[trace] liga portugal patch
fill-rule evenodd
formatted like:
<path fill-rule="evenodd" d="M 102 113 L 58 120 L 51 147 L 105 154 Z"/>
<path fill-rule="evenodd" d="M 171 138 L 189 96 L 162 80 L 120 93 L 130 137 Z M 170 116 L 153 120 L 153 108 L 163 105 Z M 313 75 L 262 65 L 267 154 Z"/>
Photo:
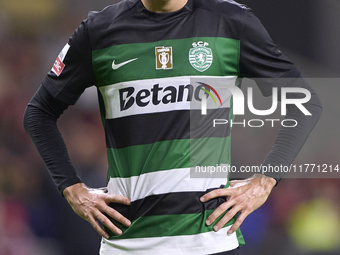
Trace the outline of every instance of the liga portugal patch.
<path fill-rule="evenodd" d="M 51 70 L 54 73 L 58 76 L 60 75 L 65 67 L 65 64 L 63 62 L 68 51 L 70 47 L 69 43 L 68 45 L 67 43 L 59 54 Z"/>
<path fill-rule="evenodd" d="M 63 70 L 65 66 L 65 65 L 62 61 L 59 56 L 58 56 L 52 68 L 52 71 L 58 76 L 60 75 Z"/>

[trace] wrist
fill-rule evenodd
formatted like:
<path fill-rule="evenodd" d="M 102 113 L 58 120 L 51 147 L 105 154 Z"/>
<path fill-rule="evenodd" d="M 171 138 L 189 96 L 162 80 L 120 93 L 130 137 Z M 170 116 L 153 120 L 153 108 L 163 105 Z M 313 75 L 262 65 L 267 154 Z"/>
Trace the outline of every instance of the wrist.
<path fill-rule="evenodd" d="M 85 184 L 83 183 L 77 183 L 75 184 L 74 184 L 65 188 L 63 191 L 63 195 L 68 201 L 72 196 L 73 198 L 74 194 L 78 191 L 76 190 L 85 189 L 87 188 Z"/>
<path fill-rule="evenodd" d="M 267 176 L 263 174 L 256 174 L 255 173 L 254 178 L 259 178 L 262 185 L 263 185 L 267 188 L 271 190 L 277 183 L 277 182 L 273 177 Z"/>

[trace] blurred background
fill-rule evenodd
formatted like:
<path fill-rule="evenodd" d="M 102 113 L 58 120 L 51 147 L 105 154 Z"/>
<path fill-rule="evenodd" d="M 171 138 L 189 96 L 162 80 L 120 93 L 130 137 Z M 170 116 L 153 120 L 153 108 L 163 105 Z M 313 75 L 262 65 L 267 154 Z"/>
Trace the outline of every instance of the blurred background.
<path fill-rule="evenodd" d="M 100 238 L 88 223 L 77 216 L 57 191 L 36 151 L 22 127 L 22 117 L 27 104 L 53 64 L 58 54 L 74 31 L 90 10 L 97 10 L 119 1 L 97 0 L 29 0 L 0 0 L 0 255 L 89 255 L 98 254 Z M 340 125 L 338 96 L 340 92 L 340 68 L 339 62 L 340 54 L 340 0 L 314 0 L 310 1 L 282 0 L 244 0 L 243 2 L 253 9 L 280 48 L 298 67 L 305 77 L 318 79 L 315 88 L 321 98 L 324 108 L 323 116 L 296 160 L 296 164 L 310 163 L 323 164 L 340 164 L 340 154 L 338 129 Z M 340 254 L 340 179 L 324 177 L 320 179 L 285 178 L 274 190 L 266 203 L 246 219 L 241 228 L 248 244 L 243 248 L 244 254 L 259 255 L 292 255 L 315 255 Z M 68 147 L 71 158 L 80 176 L 87 185 L 94 187 L 105 186 L 107 164 L 104 134 L 100 119 L 95 89 L 89 89 L 81 98 L 78 103 L 67 111 L 59 121 L 59 126 Z M 275 137 L 275 129 L 261 130 L 256 136 L 252 132 L 234 128 L 233 132 L 232 161 L 233 165 L 252 164 L 260 164 L 271 146 Z"/>

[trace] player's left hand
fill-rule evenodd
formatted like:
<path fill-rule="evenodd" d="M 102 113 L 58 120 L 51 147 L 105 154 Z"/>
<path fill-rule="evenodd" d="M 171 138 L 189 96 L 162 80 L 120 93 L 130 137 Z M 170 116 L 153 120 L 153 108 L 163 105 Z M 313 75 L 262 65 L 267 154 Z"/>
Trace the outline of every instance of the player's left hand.
<path fill-rule="evenodd" d="M 206 225 L 211 225 L 219 216 L 227 210 L 230 209 L 214 226 L 214 231 L 218 231 L 239 212 L 241 212 L 235 222 L 228 231 L 229 235 L 238 229 L 248 215 L 262 205 L 267 199 L 272 189 L 276 185 L 276 180 L 261 174 L 255 174 L 253 177 L 243 180 L 230 181 L 230 187 L 223 189 L 216 189 L 206 194 L 200 198 L 201 202 L 205 202 L 216 197 L 226 197 L 227 201 L 218 206 L 212 214 L 208 218 L 206 221 Z"/>

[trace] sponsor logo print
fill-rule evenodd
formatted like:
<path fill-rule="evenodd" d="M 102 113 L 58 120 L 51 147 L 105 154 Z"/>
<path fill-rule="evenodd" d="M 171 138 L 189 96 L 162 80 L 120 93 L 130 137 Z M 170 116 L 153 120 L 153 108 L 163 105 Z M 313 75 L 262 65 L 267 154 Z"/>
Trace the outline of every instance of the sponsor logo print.
<path fill-rule="evenodd" d="M 119 88 L 120 107 L 120 111 L 125 111 L 134 106 L 141 107 L 145 107 L 149 105 L 155 105 L 153 106 L 164 105 L 174 103 L 188 102 L 195 101 L 200 102 L 204 98 L 206 99 L 210 95 L 213 97 L 209 90 L 212 89 L 217 96 L 222 106 L 221 99 L 215 90 L 210 86 L 199 82 L 199 86 L 190 84 L 175 86 L 168 86 L 164 87 L 159 84 L 155 84 L 149 89 L 145 88 L 141 89 L 136 87 L 128 87 L 120 89 Z M 203 94 L 202 90 L 205 92 Z"/>
<path fill-rule="evenodd" d="M 193 48 L 192 47 L 189 51 L 189 61 L 192 66 L 193 67 L 200 72 L 203 72 L 207 70 L 211 65 L 213 61 L 213 54 L 211 49 L 206 46 L 210 45 L 206 42 L 199 41 L 192 44 Z"/>
<path fill-rule="evenodd" d="M 205 91 L 206 94 L 212 98 L 215 104 L 216 107 L 217 105 L 217 103 L 213 95 L 212 94 L 209 90 L 213 91 L 219 100 L 219 101 L 222 107 L 222 102 L 220 97 L 216 90 L 211 86 L 207 84 L 200 82 L 198 83 L 207 88 L 205 90 L 202 86 L 200 89 L 204 91 Z M 202 97 L 201 112 L 202 115 L 206 115 L 207 113 L 207 99 L 206 97 Z"/>
<path fill-rule="evenodd" d="M 130 59 L 130 60 L 123 62 L 119 64 L 115 64 L 115 60 L 113 60 L 112 65 L 112 69 L 115 70 L 116 70 L 121 67 L 129 63 L 138 59 L 139 58 L 133 58 L 135 59 Z"/>
<path fill-rule="evenodd" d="M 216 90 L 211 86 L 207 84 L 200 82 L 198 83 L 206 87 L 214 92 L 218 98 L 221 105 L 222 107 L 222 102 L 220 97 Z M 204 89 L 201 87 L 200 89 L 206 92 L 213 100 L 216 106 L 217 106 L 216 100 L 215 99 L 213 95 L 206 89 Z"/>
<path fill-rule="evenodd" d="M 67 43 L 59 54 L 51 70 L 54 73 L 58 76 L 60 75 L 65 67 L 65 64 L 63 62 L 68 51 L 70 47 L 69 43 L 68 45 Z"/>
<path fill-rule="evenodd" d="M 172 47 L 169 47 L 161 46 L 159 47 L 155 47 L 156 68 L 157 70 L 162 69 L 164 70 L 173 68 L 173 60 Z"/>

